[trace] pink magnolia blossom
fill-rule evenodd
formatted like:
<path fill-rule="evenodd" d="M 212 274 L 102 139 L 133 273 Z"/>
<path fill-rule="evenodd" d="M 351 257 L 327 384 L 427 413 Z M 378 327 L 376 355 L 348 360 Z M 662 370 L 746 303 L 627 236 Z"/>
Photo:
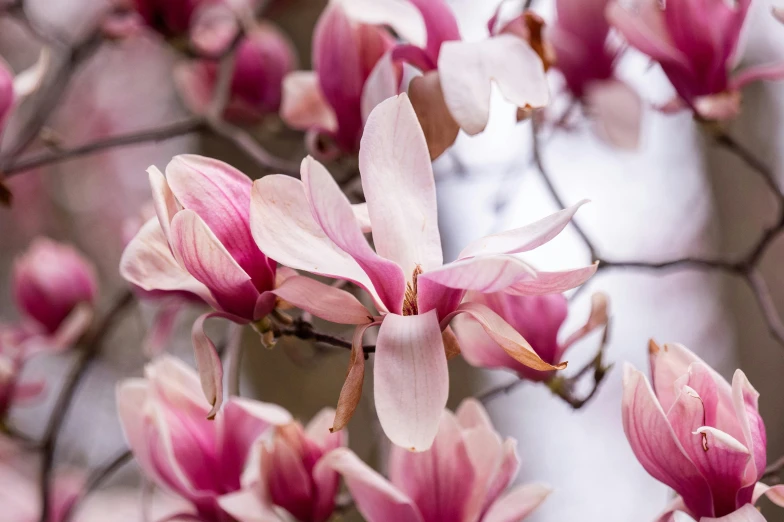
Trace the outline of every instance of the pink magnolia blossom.
<path fill-rule="evenodd" d="M 549 487 L 536 483 L 517 486 L 507 490 L 517 473 L 519 465 L 515 439 L 503 440 L 495 430 L 481 404 L 473 399 L 467 399 L 454 414 L 446 409 L 440 416 L 438 432 L 431 449 L 425 452 L 413 453 L 403 448 L 393 447 L 389 462 L 389 481 L 378 474 L 347 449 L 338 449 L 326 457 L 327 464 L 339 472 L 344 478 L 359 511 L 368 522 L 436 522 L 451 521 L 474 522 L 510 522 L 523 520 L 543 502 L 550 493 Z"/>
<path fill-rule="evenodd" d="M 198 375 L 181 361 L 169 356 L 163 356 L 146 366 L 144 379 L 130 379 L 119 384 L 117 391 L 118 411 L 127 442 L 143 472 L 160 486 L 191 502 L 203 521 L 227 522 L 232 520 L 219 505 L 219 497 L 240 490 L 243 469 L 253 444 L 268 428 L 292 422 L 289 413 L 277 406 L 232 396 L 213 421 L 207 419 L 208 407 L 203 402 Z"/>
<path fill-rule="evenodd" d="M 456 262 L 444 264 L 437 221 L 435 184 L 426 140 L 408 97 L 403 94 L 380 103 L 368 118 L 359 153 L 359 165 L 375 249 L 370 247 L 349 202 L 327 170 L 311 157 L 302 161 L 301 180 L 281 175 L 266 176 L 254 183 L 251 207 L 251 230 L 258 245 L 273 258 L 293 268 L 356 283 L 371 295 L 378 313 L 371 312 L 349 293 L 312 280 L 287 294 L 294 298 L 300 292 L 311 300 L 297 299 L 297 305 L 313 314 L 336 323 L 357 325 L 349 373 L 338 404 L 334 430 L 346 424 L 361 393 L 364 359 L 361 352 L 362 335 L 369 326 L 381 323 L 376 346 L 374 370 L 375 403 L 382 428 L 394 443 L 421 451 L 429 448 L 438 429 L 438 418 L 445 405 L 448 393 L 447 359 L 442 331 L 446 330 L 446 349 L 454 352 L 449 322 L 458 313 L 470 313 L 508 353 L 522 363 L 539 370 L 561 369 L 542 360 L 519 334 L 491 309 L 479 303 L 460 303 L 468 290 L 489 293 L 510 289 L 521 294 L 557 293 L 581 284 L 595 272 L 595 265 L 561 272 L 538 272 L 515 254 L 532 250 L 553 238 L 565 227 L 580 204 L 527 226 L 477 240 L 464 249 Z"/>
<path fill-rule="evenodd" d="M 14 260 L 12 282 L 13 294 L 17 307 L 28 320 L 41 330 L 44 335 L 59 339 L 68 338 L 59 344 L 75 340 L 89 324 L 97 295 L 97 286 L 95 266 L 72 247 L 40 236 L 32 242 L 28 250 Z"/>
<path fill-rule="evenodd" d="M 281 101 L 282 82 L 285 75 L 293 69 L 296 61 L 293 47 L 287 36 L 271 23 L 258 23 L 248 34 L 238 46 L 228 102 L 224 114 L 225 119 L 242 123 L 254 123 L 264 116 L 278 111 Z M 175 76 L 180 93 L 190 110 L 198 115 L 206 113 L 213 98 L 218 74 L 218 63 L 213 60 L 197 60 L 177 66 Z"/>
<path fill-rule="evenodd" d="M 567 316 L 568 302 L 564 294 L 534 295 L 517 295 L 501 292 L 490 294 L 472 292 L 466 297 L 467 301 L 483 304 L 493 310 L 526 339 L 537 354 L 546 362 L 553 365 L 562 360 L 567 349 L 590 332 L 607 324 L 607 298 L 602 294 L 598 293 L 594 295 L 591 313 L 584 326 L 573 333 L 563 342 L 558 342 L 558 334 Z M 472 319 L 463 317 L 456 328 L 464 358 L 474 366 L 488 368 L 507 368 L 523 378 L 535 381 L 545 381 L 551 378 L 554 373 L 533 370 L 507 354 L 502 347 L 487 335 L 479 323 Z"/>
<path fill-rule="evenodd" d="M 608 7 L 607 14 L 612 25 L 618 29 L 630 44 L 659 63 L 680 97 L 667 106 L 671 109 L 685 106 L 694 108 L 701 117 L 711 120 L 721 120 L 735 117 L 740 110 L 740 89 L 752 81 L 781 78 L 784 74 L 784 64 L 765 65 L 750 67 L 736 73 L 731 72 L 738 58 L 738 46 L 751 1 L 743 0 L 728 3 L 722 0 L 686 0 L 666 3 L 655 0 L 640 0 L 630 10 L 613 1 Z"/>
<path fill-rule="evenodd" d="M 401 79 L 401 71 L 385 54 L 395 46 L 395 38 L 379 24 L 388 24 L 401 35 L 425 43 L 424 28 L 416 10 L 407 3 L 371 0 L 331 0 L 317 22 L 313 37 L 313 72 L 300 71 L 292 73 L 285 79 L 281 117 L 290 127 L 308 131 L 309 148 L 313 154 L 334 155 L 340 152 L 357 153 L 364 123 L 370 111 L 378 102 L 397 93 Z"/>
<path fill-rule="evenodd" d="M 751 506 L 762 493 L 770 493 L 770 489 L 757 483 L 764 473 L 766 462 L 766 437 L 764 423 L 758 411 L 758 394 L 740 369 L 735 372 L 731 384 L 686 348 L 677 344 L 665 344 L 662 348 L 651 341 L 650 350 L 652 386 L 641 372 L 627 365 L 624 372 L 623 415 L 624 431 L 635 454 L 642 465 L 653 477 L 674 489 L 681 497 L 662 517 L 661 521 L 671 521 L 674 511 L 682 511 L 699 521 L 720 520 L 728 522 L 763 520 Z"/>
<path fill-rule="evenodd" d="M 295 519 L 301 522 L 323 522 L 329 519 L 334 510 L 339 483 L 338 473 L 324 464 L 327 455 L 334 449 L 347 445 L 345 432 L 330 433 L 329 429 L 334 418 L 334 410 L 324 408 L 305 428 L 297 421 L 274 428 L 271 435 L 257 441 L 256 459 L 252 459 L 243 479 L 244 489 L 240 492 L 223 497 L 220 502 L 222 507 L 240 522 L 256 522 L 260 520 L 277 520 L 281 518 L 274 514 L 282 508 Z"/>

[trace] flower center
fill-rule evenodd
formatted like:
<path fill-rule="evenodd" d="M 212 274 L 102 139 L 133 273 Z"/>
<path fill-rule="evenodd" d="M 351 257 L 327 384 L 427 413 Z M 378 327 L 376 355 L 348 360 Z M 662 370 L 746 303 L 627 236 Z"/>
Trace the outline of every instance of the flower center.
<path fill-rule="evenodd" d="M 414 315 L 418 315 L 417 292 L 417 285 L 418 275 L 423 272 L 420 265 L 418 263 L 413 271 L 412 282 L 407 282 L 402 311 L 404 316 Z"/>

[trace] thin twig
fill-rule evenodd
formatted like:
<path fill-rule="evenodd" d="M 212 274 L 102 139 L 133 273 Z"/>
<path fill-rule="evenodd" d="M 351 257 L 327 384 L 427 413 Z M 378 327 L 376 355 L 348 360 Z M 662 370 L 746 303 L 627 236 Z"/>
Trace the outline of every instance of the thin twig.
<path fill-rule="evenodd" d="M 68 149 L 58 149 L 35 155 L 27 158 L 23 158 L 9 166 L 3 173 L 8 177 L 19 173 L 48 165 L 97 153 L 110 149 L 153 142 L 159 142 L 200 131 L 206 127 L 203 120 L 196 118 L 195 118 L 150 129 L 114 136 Z"/>
<path fill-rule="evenodd" d="M 90 331 L 84 337 L 83 348 L 78 359 L 66 377 L 48 422 L 41 446 L 42 455 L 40 480 L 41 500 L 42 507 L 40 521 L 47 522 L 49 515 L 51 488 L 51 479 L 53 470 L 54 456 L 60 431 L 74 398 L 76 392 L 83 378 L 99 354 L 102 343 L 124 312 L 134 301 L 134 297 L 131 291 L 125 291 L 114 303 L 103 319 Z"/>
<path fill-rule="evenodd" d="M 276 337 L 285 336 L 295 337 L 304 340 L 312 340 L 321 343 L 350 350 L 353 347 L 351 341 L 317 331 L 314 329 L 313 325 L 305 321 L 297 320 L 290 326 L 282 326 L 276 325 L 274 331 Z M 364 354 L 375 353 L 375 345 L 363 346 Z"/>
<path fill-rule="evenodd" d="M 70 503 L 60 518 L 60 522 L 69 522 L 72 518 L 79 504 L 91 493 L 99 488 L 104 482 L 110 478 L 126 464 L 132 460 L 134 454 L 128 449 L 124 449 L 111 458 L 103 465 L 95 469 L 89 477 L 80 493 L 79 499 L 75 502 Z"/>

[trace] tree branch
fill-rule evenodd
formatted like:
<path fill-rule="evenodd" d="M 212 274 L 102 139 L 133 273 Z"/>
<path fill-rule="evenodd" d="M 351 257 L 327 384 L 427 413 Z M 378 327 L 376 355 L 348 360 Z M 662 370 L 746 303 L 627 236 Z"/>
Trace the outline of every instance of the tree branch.
<path fill-rule="evenodd" d="M 335 336 L 316 331 L 311 323 L 299 320 L 297 320 L 290 326 L 286 326 L 274 325 L 274 332 L 276 337 L 286 336 L 298 338 L 304 340 L 312 340 L 316 342 L 351 350 L 352 346 L 351 342 Z M 375 352 L 375 345 L 363 346 L 363 350 L 366 355 Z"/>

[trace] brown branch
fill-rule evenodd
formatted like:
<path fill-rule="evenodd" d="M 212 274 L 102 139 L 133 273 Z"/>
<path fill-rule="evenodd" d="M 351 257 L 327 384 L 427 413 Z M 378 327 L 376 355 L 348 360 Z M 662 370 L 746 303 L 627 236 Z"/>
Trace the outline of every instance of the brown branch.
<path fill-rule="evenodd" d="M 72 519 L 77 507 L 88 495 L 99 488 L 104 482 L 110 478 L 126 464 L 132 460 L 133 454 L 130 450 L 124 449 L 111 458 L 102 466 L 94 470 L 87 480 L 83 488 L 77 501 L 70 503 L 60 518 L 60 522 L 68 522 Z"/>
<path fill-rule="evenodd" d="M 134 301 L 134 295 L 129 291 L 125 291 L 114 303 L 102 320 L 96 324 L 94 328 L 85 334 L 82 344 L 83 348 L 77 360 L 66 377 L 47 425 L 41 446 L 42 453 L 40 479 L 41 503 L 41 511 L 40 522 L 46 522 L 49 517 L 51 490 L 51 483 L 54 461 L 54 456 L 60 432 L 77 390 L 87 372 L 99 355 L 102 343 L 126 310 Z"/>
<path fill-rule="evenodd" d="M 286 326 L 274 325 L 273 330 L 276 337 L 286 336 L 295 337 L 304 340 L 312 340 L 316 342 L 351 350 L 352 346 L 352 342 L 341 338 L 316 331 L 311 323 L 299 320 L 297 320 L 290 326 Z M 375 352 L 375 345 L 363 346 L 363 350 L 366 355 Z"/>

